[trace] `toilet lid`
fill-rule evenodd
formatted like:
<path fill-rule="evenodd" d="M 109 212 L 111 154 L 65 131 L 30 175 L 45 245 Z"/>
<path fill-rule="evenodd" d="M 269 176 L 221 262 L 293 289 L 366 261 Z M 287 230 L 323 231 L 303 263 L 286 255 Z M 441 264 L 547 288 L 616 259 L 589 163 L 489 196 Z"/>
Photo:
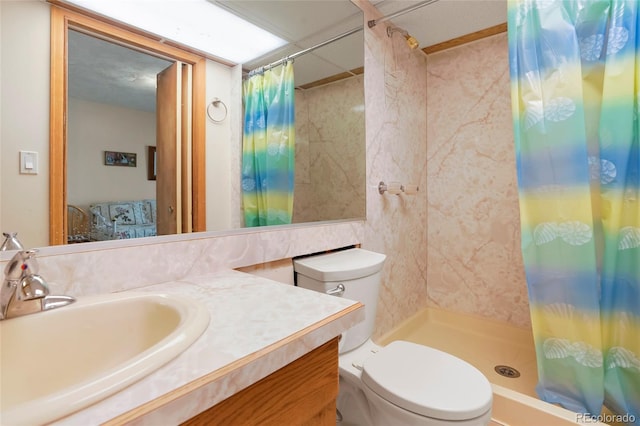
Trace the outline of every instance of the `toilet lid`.
<path fill-rule="evenodd" d="M 466 362 L 447 353 L 425 346 L 403 341 L 394 341 L 366 360 L 363 366 L 362 382 L 374 392 L 386 400 L 406 410 L 428 417 L 445 420 L 465 420 L 484 415 L 492 406 L 492 388 L 486 377 L 478 370 Z"/>

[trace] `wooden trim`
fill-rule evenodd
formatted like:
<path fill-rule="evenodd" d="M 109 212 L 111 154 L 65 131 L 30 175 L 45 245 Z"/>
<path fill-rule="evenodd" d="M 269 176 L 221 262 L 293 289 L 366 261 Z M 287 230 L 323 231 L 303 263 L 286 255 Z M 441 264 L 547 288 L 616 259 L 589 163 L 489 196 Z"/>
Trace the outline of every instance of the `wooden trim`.
<path fill-rule="evenodd" d="M 50 141 L 49 154 L 50 168 L 49 191 L 50 204 L 49 213 L 49 239 L 51 245 L 66 244 L 67 237 L 66 214 L 67 197 L 66 188 L 66 137 L 67 83 L 66 73 L 67 53 L 67 25 L 65 15 L 58 8 L 51 8 L 51 38 L 50 42 L 51 54 L 50 83 Z"/>
<path fill-rule="evenodd" d="M 206 146 L 205 142 L 206 138 L 205 120 L 206 114 L 206 60 L 202 57 L 197 63 L 193 64 L 193 95 L 192 144 L 192 201 L 192 212 L 193 216 L 192 221 L 193 232 L 197 232 L 206 231 Z"/>
<path fill-rule="evenodd" d="M 303 329 L 284 339 L 224 366 L 187 384 L 127 412 L 104 423 L 103 426 L 113 426 L 125 424 L 139 419 L 163 406 L 181 398 L 186 397 L 193 392 L 234 372 L 254 362 L 260 362 L 259 359 L 280 348 L 287 345 L 320 328 L 344 316 L 354 312 L 363 307 L 362 303 L 356 303 L 337 313 Z"/>
<path fill-rule="evenodd" d="M 192 186 L 192 126 L 193 88 L 192 73 L 191 66 L 187 64 L 182 64 L 180 71 L 182 75 L 181 106 L 181 132 L 180 139 L 181 153 L 180 158 L 181 163 L 180 167 L 181 175 L 181 202 L 180 204 L 182 212 L 181 219 L 181 232 L 184 233 L 192 232 Z"/>
<path fill-rule="evenodd" d="M 202 57 L 182 49 L 166 44 L 142 34 L 122 25 L 111 24 L 101 19 L 98 19 L 60 7 L 52 6 L 52 10 L 58 10 L 57 15 L 64 17 L 66 26 L 81 31 L 86 31 L 93 35 L 103 36 L 110 41 L 119 42 L 125 44 L 129 47 L 137 48 L 146 53 L 154 54 L 158 56 L 193 64 L 199 61 Z"/>
<path fill-rule="evenodd" d="M 308 353 L 259 381 L 181 424 L 186 426 L 233 425 L 243 426 L 282 425 L 317 425 L 334 426 L 336 420 L 335 413 L 339 382 L 338 359 L 338 337 L 330 341 Z"/>
<path fill-rule="evenodd" d="M 428 46 L 422 49 L 427 55 L 476 41 L 491 36 L 502 33 L 507 31 L 507 23 L 504 23 L 472 33 L 461 36 L 447 41 Z M 304 90 L 320 86 L 337 81 L 361 74 L 364 72 L 364 66 L 350 71 L 341 73 L 299 86 L 299 88 Z"/>
<path fill-rule="evenodd" d="M 66 144 L 67 78 L 67 32 L 69 28 L 89 33 L 166 59 L 188 63 L 192 66 L 194 82 L 193 86 L 192 145 L 194 174 L 200 181 L 194 183 L 193 201 L 195 204 L 193 225 L 194 231 L 206 231 L 206 215 L 204 173 L 206 159 L 204 155 L 205 143 L 205 107 L 206 61 L 203 57 L 180 48 L 165 44 L 138 31 L 134 31 L 123 25 L 118 25 L 59 6 L 65 4 L 58 0 L 50 0 L 51 6 L 51 74 L 50 109 L 50 245 L 66 244 L 66 206 L 67 202 L 66 183 Z"/>
<path fill-rule="evenodd" d="M 422 49 L 427 54 L 431 54 L 462 45 L 488 37 L 508 31 L 507 30 L 507 23 L 504 23 L 491 27 L 443 42 L 428 46 Z"/>
<path fill-rule="evenodd" d="M 299 88 L 304 90 L 320 86 L 337 81 L 355 76 L 356 75 L 360 75 L 364 73 L 364 67 L 361 67 L 345 72 L 334 75 L 303 85 L 299 86 Z"/>

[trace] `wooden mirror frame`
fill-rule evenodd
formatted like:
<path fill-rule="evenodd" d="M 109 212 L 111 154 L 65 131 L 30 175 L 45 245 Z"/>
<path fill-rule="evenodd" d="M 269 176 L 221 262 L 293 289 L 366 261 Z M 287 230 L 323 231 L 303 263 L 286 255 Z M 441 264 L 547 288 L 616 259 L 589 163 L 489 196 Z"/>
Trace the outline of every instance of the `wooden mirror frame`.
<path fill-rule="evenodd" d="M 51 60 L 50 115 L 50 167 L 49 186 L 50 192 L 49 227 L 50 245 L 66 244 L 67 238 L 66 222 L 67 218 L 66 128 L 67 94 L 67 32 L 69 28 L 104 36 L 110 40 L 122 43 L 159 56 L 187 63 L 193 67 L 192 116 L 192 212 L 193 232 L 206 231 L 205 152 L 205 108 L 206 62 L 204 57 L 160 42 L 158 38 L 127 28 L 123 25 L 87 16 L 81 13 L 59 7 L 54 4 L 51 8 Z"/>

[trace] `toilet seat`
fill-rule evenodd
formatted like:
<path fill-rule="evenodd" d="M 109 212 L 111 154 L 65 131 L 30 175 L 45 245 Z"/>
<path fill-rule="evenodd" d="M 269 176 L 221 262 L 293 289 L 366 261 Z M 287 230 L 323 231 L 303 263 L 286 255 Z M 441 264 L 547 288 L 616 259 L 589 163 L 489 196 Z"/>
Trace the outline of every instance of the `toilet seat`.
<path fill-rule="evenodd" d="M 492 392 L 491 385 L 483 374 L 470 364 L 445 352 L 425 346 L 403 341 L 394 341 L 366 360 L 363 365 L 362 376 L 362 383 L 382 398 L 406 410 L 428 417 L 445 420 L 466 420 L 481 416 L 491 409 L 492 401 Z"/>

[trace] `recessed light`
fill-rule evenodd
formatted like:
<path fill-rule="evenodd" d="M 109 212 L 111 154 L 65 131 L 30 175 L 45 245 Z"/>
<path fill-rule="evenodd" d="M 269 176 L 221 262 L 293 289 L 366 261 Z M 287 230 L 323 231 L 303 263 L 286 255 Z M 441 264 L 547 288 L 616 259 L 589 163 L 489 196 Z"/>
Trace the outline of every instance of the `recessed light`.
<path fill-rule="evenodd" d="M 206 0 L 64 0 L 67 2 L 131 26 L 136 27 L 164 38 L 237 64 L 241 64 L 257 58 L 286 44 L 287 41 L 225 10 Z"/>

